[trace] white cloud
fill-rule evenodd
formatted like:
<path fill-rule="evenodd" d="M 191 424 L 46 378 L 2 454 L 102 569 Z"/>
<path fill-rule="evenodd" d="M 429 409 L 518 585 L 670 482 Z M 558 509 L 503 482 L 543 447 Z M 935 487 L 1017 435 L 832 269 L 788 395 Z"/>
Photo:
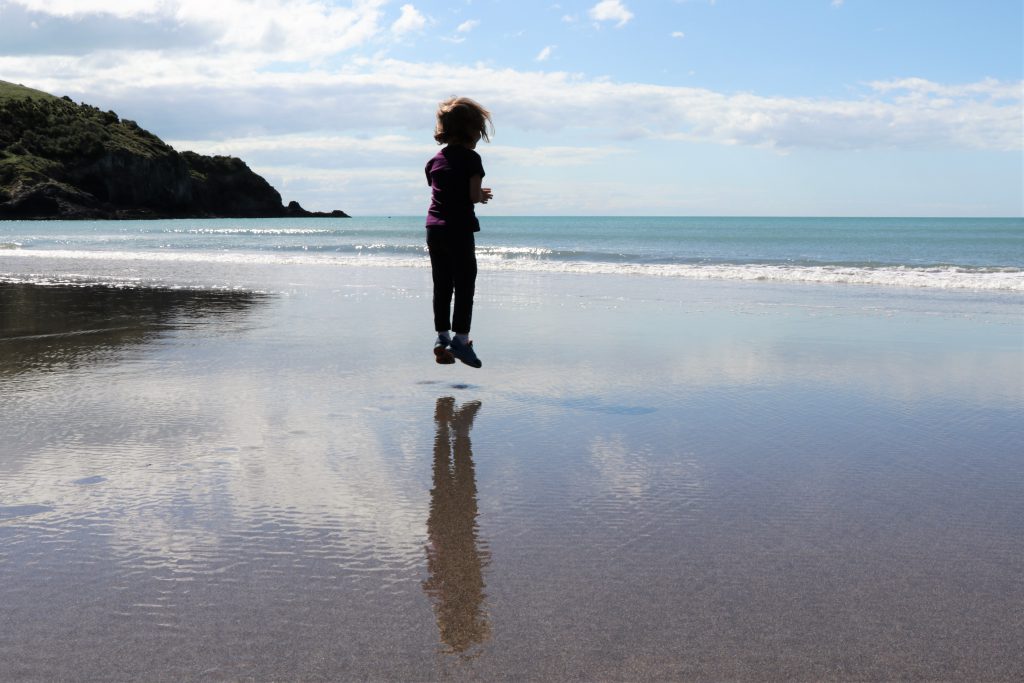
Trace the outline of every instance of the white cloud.
<path fill-rule="evenodd" d="M 520 167 L 566 167 L 585 166 L 599 162 L 609 157 L 626 153 L 624 148 L 612 146 L 591 147 L 583 146 L 557 146 L 515 147 L 495 144 L 488 147 L 486 151 L 488 159 L 493 159 Z"/>
<path fill-rule="evenodd" d="M 155 14 L 163 8 L 165 3 L 160 0 L 9 0 L 10 3 L 20 5 L 30 11 L 61 17 L 76 17 L 91 14 L 105 14 L 120 17 L 135 17 L 140 15 Z"/>
<path fill-rule="evenodd" d="M 355 213 L 380 213 L 379 196 L 389 196 L 388 211 L 419 213 L 428 201 L 429 188 L 423 183 L 422 163 L 437 151 L 437 147 L 428 135 L 383 135 L 370 137 L 322 134 L 283 134 L 208 140 L 167 139 L 175 149 L 242 157 L 253 170 L 267 178 L 287 200 L 297 199 L 307 208 L 331 209 L 340 207 Z M 546 183 L 516 178 L 505 169 L 532 169 L 532 173 L 564 169 L 589 169 L 611 157 L 630 154 L 629 148 L 610 146 L 532 145 L 528 147 L 492 144 L 482 150 L 488 170 L 508 192 L 503 203 L 504 210 L 529 211 L 531 204 L 542 196 L 546 198 L 545 211 L 565 210 L 564 197 L 545 188 Z M 611 194 L 611 188 L 584 188 L 587 182 L 579 181 L 574 197 L 598 201 L 602 193 Z"/>
<path fill-rule="evenodd" d="M 486 65 L 458 66 L 346 55 L 341 67 L 326 68 L 328 61 L 358 46 L 379 45 L 390 33 L 382 23 L 384 0 L 361 0 L 348 7 L 333 7 L 309 0 L 263 0 L 258 5 L 240 0 L 183 0 L 142 3 L 41 0 L 17 0 L 18 4 L 40 12 L 119 12 L 125 16 L 136 10 L 171 12 L 180 26 L 206 25 L 205 43 L 176 52 L 171 60 L 166 49 L 100 50 L 73 56 L 40 53 L 0 56 L 2 78 L 77 98 L 136 120 L 161 136 L 221 139 L 251 135 L 324 133 L 370 135 L 419 128 L 432 118 L 435 101 L 452 92 L 472 92 L 499 113 L 504 124 L 524 132 L 586 128 L 590 139 L 602 142 L 633 138 L 690 140 L 791 150 L 795 148 L 966 148 L 970 150 L 1020 150 L 1021 83 L 987 79 L 967 84 L 944 84 L 917 78 L 870 82 L 859 93 L 842 98 L 775 97 L 594 79 L 558 72 L 526 72 Z M 393 27 L 399 33 L 425 26 L 429 19 L 408 3 Z M 592 9 L 607 19 L 622 3 L 602 1 Z M 281 61 L 302 60 L 318 66 L 282 71 Z M 557 47 L 549 44 L 534 57 L 548 61 Z M 550 103 L 542 109 L 533 104 L 540 98 Z"/>
<path fill-rule="evenodd" d="M 675 31 L 670 34 L 672 38 L 677 39 L 682 39 L 685 37 L 685 33 L 681 31 Z"/>
<path fill-rule="evenodd" d="M 437 145 L 425 136 L 421 139 L 400 135 L 383 135 L 370 138 L 340 135 L 298 133 L 292 134 L 255 136 L 210 140 L 169 139 L 168 144 L 180 151 L 188 150 L 203 154 L 232 156 L 260 160 L 260 167 L 264 172 L 271 168 L 282 173 L 285 168 L 293 168 L 289 173 L 317 170 L 319 174 L 334 174 L 337 170 L 357 174 L 356 168 L 374 166 L 408 174 L 410 168 L 416 169 L 417 180 L 420 162 L 436 152 Z M 500 162 L 521 167 L 570 167 L 585 166 L 625 152 L 625 148 L 612 146 L 592 147 L 588 146 L 546 145 L 526 147 L 493 144 L 487 146 L 486 153 L 489 162 Z M 294 171 L 299 165 L 307 171 Z"/>
<path fill-rule="evenodd" d="M 255 3 L 250 0 L 169 0 L 130 2 L 108 2 L 101 0 L 7 0 L 6 8 L 23 8 L 27 15 L 12 11 L 4 13 L 4 21 L 48 18 L 45 40 L 20 51 L 33 54 L 75 54 L 87 50 L 97 55 L 105 47 L 112 51 L 134 49 L 203 54 L 212 62 L 221 57 L 249 65 L 277 61 L 315 62 L 367 43 L 379 34 L 382 8 L 388 0 L 357 0 L 347 7 L 327 5 L 315 0 L 265 0 Z M 98 34 L 107 41 L 89 41 L 89 34 Z"/>
<path fill-rule="evenodd" d="M 874 81 L 867 84 L 874 90 L 884 93 L 895 93 L 904 92 L 906 97 L 921 98 L 931 96 L 946 98 L 986 97 L 991 100 L 1020 101 L 1024 98 L 1024 82 L 1001 82 L 990 77 L 971 84 L 951 85 L 940 84 L 920 78 L 905 78 L 886 81 Z"/>
<path fill-rule="evenodd" d="M 401 16 L 391 25 L 391 31 L 396 35 L 404 35 L 411 32 L 420 31 L 425 27 L 427 22 L 425 17 L 412 4 L 406 4 L 401 7 Z"/>
<path fill-rule="evenodd" d="M 840 7 L 844 4 L 844 0 L 832 0 L 831 5 L 836 8 Z"/>
<path fill-rule="evenodd" d="M 168 140 L 169 144 L 179 150 L 191 150 L 206 154 L 239 156 L 245 154 L 260 153 L 298 152 L 304 155 L 319 152 L 334 154 L 343 153 L 365 153 L 377 156 L 382 155 L 398 156 L 412 154 L 419 156 L 433 148 L 433 143 L 418 142 L 408 136 L 398 135 L 385 135 L 368 138 L 353 136 L 321 134 L 290 133 L 281 135 L 264 135 L 208 140 Z"/>
<path fill-rule="evenodd" d="M 587 78 L 562 72 L 528 72 L 485 65 L 458 66 L 379 59 L 348 59 L 342 68 L 285 73 L 264 69 L 265 55 L 182 54 L 171 63 L 159 51 L 122 54 L 100 53 L 78 58 L 42 56 L 0 57 L 0 72 L 8 80 L 81 99 L 137 120 L 161 136 L 182 137 L 174 131 L 189 129 L 193 136 L 227 137 L 264 132 L 350 131 L 367 134 L 422 127 L 439 99 L 453 92 L 469 92 L 501 114 L 504 125 L 523 131 L 559 131 L 571 127 L 586 127 L 596 139 L 640 138 L 686 140 L 781 149 L 807 148 L 828 149 L 915 148 L 1021 150 L 1020 113 L 1023 100 L 1021 82 L 984 81 L 950 85 L 915 78 L 870 83 L 859 95 L 839 99 L 778 97 Z M 533 104 L 539 99 L 549 103 L 540 109 Z"/>
<path fill-rule="evenodd" d="M 467 20 L 459 25 L 455 31 L 462 33 L 467 33 L 471 31 L 476 28 L 480 24 L 479 20 Z"/>
<path fill-rule="evenodd" d="M 596 21 L 613 21 L 617 22 L 616 26 L 621 27 L 630 21 L 634 16 L 619 0 L 601 0 L 589 10 L 590 17 Z"/>

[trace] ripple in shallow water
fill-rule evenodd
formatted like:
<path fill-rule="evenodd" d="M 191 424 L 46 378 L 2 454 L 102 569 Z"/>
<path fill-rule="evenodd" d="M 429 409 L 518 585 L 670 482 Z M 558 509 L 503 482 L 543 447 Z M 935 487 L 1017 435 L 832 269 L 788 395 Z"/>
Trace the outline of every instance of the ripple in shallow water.
<path fill-rule="evenodd" d="M 28 504 L 24 505 L 0 506 L 0 521 L 22 517 L 26 517 L 52 511 L 54 508 L 49 506 Z"/>

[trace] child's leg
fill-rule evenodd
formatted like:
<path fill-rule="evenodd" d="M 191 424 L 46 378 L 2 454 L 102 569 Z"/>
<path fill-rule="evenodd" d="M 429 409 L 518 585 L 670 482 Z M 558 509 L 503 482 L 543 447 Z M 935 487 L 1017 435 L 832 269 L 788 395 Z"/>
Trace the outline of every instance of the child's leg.
<path fill-rule="evenodd" d="M 436 228 L 428 231 L 427 242 L 431 265 L 433 288 L 433 311 L 435 330 L 439 332 L 446 332 L 451 329 L 451 304 L 455 288 L 454 277 L 454 261 L 448 238 Z"/>
<path fill-rule="evenodd" d="M 457 236 L 452 245 L 452 253 L 454 264 L 453 282 L 454 288 L 454 309 L 452 330 L 457 334 L 468 335 L 471 327 L 475 290 L 475 282 L 477 275 L 477 264 L 475 256 L 475 241 L 472 231 Z"/>
<path fill-rule="evenodd" d="M 477 269 L 475 254 L 475 242 L 472 231 L 460 235 L 453 241 L 454 271 L 454 305 L 453 328 L 456 334 L 450 344 L 449 349 L 454 357 L 475 368 L 479 368 L 483 365 L 474 350 L 472 343 L 468 338 L 471 326 Z"/>

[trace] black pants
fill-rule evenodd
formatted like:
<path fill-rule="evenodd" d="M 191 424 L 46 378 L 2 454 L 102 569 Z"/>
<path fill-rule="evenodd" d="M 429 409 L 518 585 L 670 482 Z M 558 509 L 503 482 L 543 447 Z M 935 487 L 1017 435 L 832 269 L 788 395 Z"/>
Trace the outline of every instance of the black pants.
<path fill-rule="evenodd" d="M 468 334 L 470 330 L 477 272 L 474 233 L 470 231 L 444 228 L 428 228 L 427 233 L 427 244 L 431 262 L 433 285 L 433 306 L 435 331 L 453 330 L 457 334 Z M 454 294 L 454 316 L 451 310 Z"/>

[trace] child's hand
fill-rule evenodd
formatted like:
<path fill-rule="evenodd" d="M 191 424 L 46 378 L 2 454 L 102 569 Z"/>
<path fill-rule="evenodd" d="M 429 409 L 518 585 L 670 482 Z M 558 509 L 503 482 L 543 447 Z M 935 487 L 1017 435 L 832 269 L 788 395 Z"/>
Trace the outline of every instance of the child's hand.
<path fill-rule="evenodd" d="M 493 196 L 491 188 L 481 188 L 481 203 L 486 204 Z"/>

